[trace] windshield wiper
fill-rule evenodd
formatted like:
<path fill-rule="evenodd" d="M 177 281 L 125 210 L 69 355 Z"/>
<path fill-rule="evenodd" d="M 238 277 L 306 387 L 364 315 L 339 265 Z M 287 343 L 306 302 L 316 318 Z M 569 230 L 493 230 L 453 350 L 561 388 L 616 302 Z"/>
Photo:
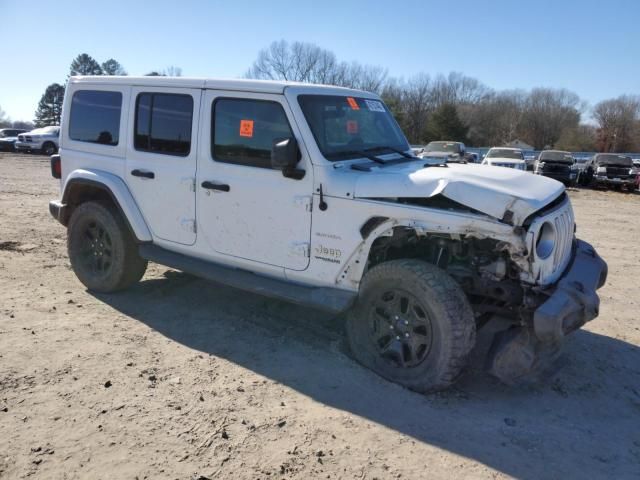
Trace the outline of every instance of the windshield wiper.
<path fill-rule="evenodd" d="M 336 155 L 345 156 L 358 155 L 358 156 L 366 158 L 379 164 L 386 164 L 386 161 L 372 154 L 367 152 L 367 150 L 353 150 L 349 151 L 335 152 L 337 153 L 331 156 L 335 157 Z M 346 160 L 346 158 L 342 158 L 338 160 Z"/>
<path fill-rule="evenodd" d="M 373 147 L 365 149 L 364 152 L 378 151 L 383 150 L 388 150 L 392 152 L 396 153 L 402 156 L 402 157 L 414 160 L 419 159 L 418 157 L 408 154 L 405 152 L 395 148 L 388 146 L 376 146 L 378 147 Z"/>

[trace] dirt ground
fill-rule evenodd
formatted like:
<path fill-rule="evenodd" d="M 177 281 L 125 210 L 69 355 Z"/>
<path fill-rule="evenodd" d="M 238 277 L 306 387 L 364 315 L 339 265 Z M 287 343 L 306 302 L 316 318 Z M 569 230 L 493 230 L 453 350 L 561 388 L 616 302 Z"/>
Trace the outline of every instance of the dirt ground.
<path fill-rule="evenodd" d="M 118 295 L 91 295 L 72 273 L 66 253 L 65 231 L 48 213 L 48 200 L 58 196 L 58 182 L 50 177 L 48 159 L 43 156 L 0 154 L 0 478 L 249 479 L 285 478 L 404 479 L 431 478 L 640 478 L 640 261 L 637 248 L 640 237 L 640 195 L 582 190 L 570 191 L 577 217 L 579 236 L 593 244 L 609 264 L 609 279 L 601 292 L 601 316 L 567 339 L 562 369 L 542 383 L 524 388 L 508 388 L 482 372 L 481 342 L 469 368 L 453 390 L 424 397 L 385 381 L 351 361 L 346 350 L 340 319 L 227 288 L 152 264 L 140 285 Z"/>

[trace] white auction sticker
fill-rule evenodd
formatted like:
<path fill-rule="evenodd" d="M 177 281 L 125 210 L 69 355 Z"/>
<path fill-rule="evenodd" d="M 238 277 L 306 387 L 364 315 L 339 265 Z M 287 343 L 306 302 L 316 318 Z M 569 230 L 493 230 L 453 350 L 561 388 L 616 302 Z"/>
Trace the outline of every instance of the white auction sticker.
<path fill-rule="evenodd" d="M 380 101 L 372 100 L 365 100 L 365 102 L 369 110 L 379 112 L 385 112 L 385 109 L 383 105 Z"/>

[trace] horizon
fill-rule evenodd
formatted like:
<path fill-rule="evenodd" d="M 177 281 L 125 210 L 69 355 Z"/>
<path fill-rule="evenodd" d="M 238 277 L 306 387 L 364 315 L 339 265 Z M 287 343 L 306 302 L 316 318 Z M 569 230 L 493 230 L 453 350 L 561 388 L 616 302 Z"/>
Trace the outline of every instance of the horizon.
<path fill-rule="evenodd" d="M 433 77 L 455 71 L 474 78 L 493 90 L 530 90 L 535 87 L 564 88 L 575 93 L 591 107 L 600 101 L 622 95 L 637 95 L 640 65 L 629 60 L 638 58 L 638 41 L 634 39 L 635 19 L 640 15 L 640 4 L 626 0 L 616 0 L 602 6 L 599 2 L 570 0 L 559 5 L 549 0 L 514 4 L 505 0 L 483 3 L 464 0 L 453 6 L 407 1 L 402 9 L 384 2 L 352 2 L 345 6 L 333 0 L 323 3 L 322 9 L 286 1 L 263 4 L 214 5 L 199 1 L 187 2 L 186 11 L 198 11 L 197 16 L 181 23 L 174 22 L 176 8 L 165 0 L 156 2 L 151 12 L 147 6 L 114 1 L 96 25 L 97 12 L 89 5 L 69 0 L 58 1 L 55 9 L 41 0 L 35 0 L 28 5 L 32 13 L 42 9 L 53 32 L 39 22 L 27 23 L 20 2 L 6 1 L 0 6 L 6 38 L 16 39 L 20 47 L 6 51 L 4 65 L 13 65 L 18 73 L 0 76 L 0 107 L 12 121 L 32 121 L 37 104 L 48 84 L 66 82 L 71 62 L 78 54 L 87 53 L 101 63 L 110 58 L 116 59 L 132 77 L 174 66 L 181 68 L 184 78 L 239 78 L 247 71 L 262 49 L 279 40 L 309 42 L 336 53 L 338 60 L 382 67 L 388 71 L 388 77 L 409 79 L 422 72 Z M 389 26 L 389 35 L 381 35 L 381 26 Z M 582 114 L 582 122 L 590 122 L 590 112 Z M 250 25 L 240 30 L 237 25 Z"/>

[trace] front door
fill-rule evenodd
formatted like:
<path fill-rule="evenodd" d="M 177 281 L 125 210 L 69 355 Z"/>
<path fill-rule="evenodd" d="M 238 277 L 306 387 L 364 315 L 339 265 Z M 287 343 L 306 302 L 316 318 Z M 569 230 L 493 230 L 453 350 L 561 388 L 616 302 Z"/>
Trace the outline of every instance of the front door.
<path fill-rule="evenodd" d="M 308 266 L 310 233 L 313 172 L 308 155 L 301 143 L 301 157 L 298 167 L 306 172 L 302 179 L 287 178 L 279 171 L 271 168 L 270 159 L 273 140 L 292 137 L 301 138 L 284 97 L 280 95 L 258 94 L 243 94 L 241 99 L 230 92 L 210 91 L 204 93 L 202 122 L 211 127 L 202 129 L 202 134 L 197 176 L 198 233 L 212 250 L 222 254 L 294 270 L 303 270 Z"/>
<path fill-rule="evenodd" d="M 130 189 L 154 237 L 181 244 L 192 245 L 196 241 L 195 206 L 195 178 L 197 151 L 198 125 L 201 89 L 133 87 L 130 102 L 129 128 L 133 133 L 128 143 L 126 179 Z"/>

